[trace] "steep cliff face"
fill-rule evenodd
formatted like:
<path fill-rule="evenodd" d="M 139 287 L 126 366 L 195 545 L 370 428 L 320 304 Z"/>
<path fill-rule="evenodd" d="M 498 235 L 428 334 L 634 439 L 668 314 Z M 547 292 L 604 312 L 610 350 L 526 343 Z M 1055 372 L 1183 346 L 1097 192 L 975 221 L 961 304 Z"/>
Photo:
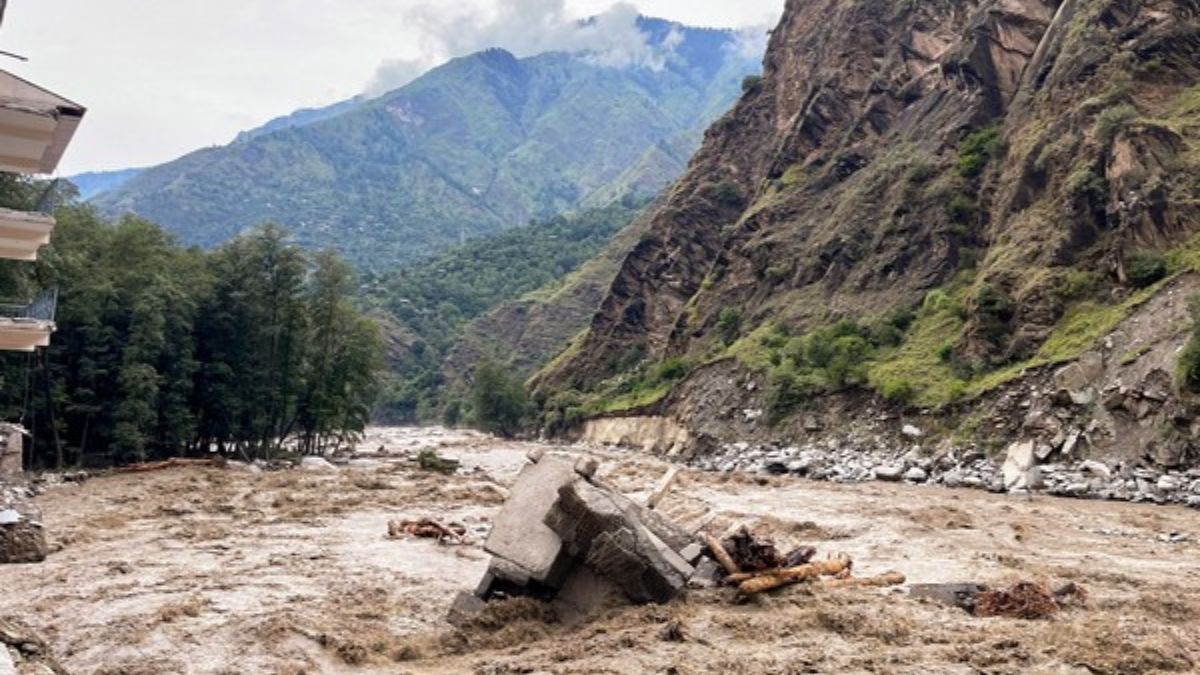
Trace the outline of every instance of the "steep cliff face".
<path fill-rule="evenodd" d="M 950 307 L 933 346 L 919 344 L 932 321 L 897 321 L 900 344 L 860 355 L 878 367 L 851 384 L 882 389 L 884 373 L 913 377 L 918 401 L 935 404 L 920 370 L 893 363 L 922 349 L 939 352 L 956 398 L 983 393 L 1006 367 L 1064 362 L 1089 345 L 1059 345 L 1063 322 L 1089 306 L 1101 311 L 1127 304 L 1145 275 L 1130 262 L 1145 249 L 1161 252 L 1180 247 L 1200 225 L 1200 92 L 1200 4 L 1194 0 L 925 0 L 790 0 L 765 57 L 763 82 L 751 88 L 733 111 L 710 128 L 686 175 L 673 187 L 647 234 L 626 259 L 583 341 L 535 380 L 542 391 L 596 391 L 640 368 L 679 356 L 700 364 L 740 356 L 757 332 L 796 337 L 847 318 L 866 324 L 940 298 Z M 784 353 L 742 367 L 766 369 L 789 357 Z"/>

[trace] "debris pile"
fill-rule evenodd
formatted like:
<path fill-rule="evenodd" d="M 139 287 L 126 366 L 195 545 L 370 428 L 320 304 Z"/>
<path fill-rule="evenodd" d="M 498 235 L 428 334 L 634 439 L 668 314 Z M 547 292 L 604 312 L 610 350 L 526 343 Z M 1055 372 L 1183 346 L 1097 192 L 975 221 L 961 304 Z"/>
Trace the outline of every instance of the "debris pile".
<path fill-rule="evenodd" d="M 852 572 L 853 561 L 846 555 L 838 555 L 819 562 L 811 562 L 817 552 L 815 548 L 807 546 L 796 548 L 785 555 L 780 554 L 772 541 L 756 537 L 743 526 L 731 536 L 722 541 L 710 535 L 705 538 L 708 553 L 719 561 L 724 572 L 723 584 L 736 586 L 743 595 L 751 595 L 802 582 L 819 581 L 826 587 L 858 586 L 877 587 L 900 585 L 906 582 L 905 576 L 896 571 L 873 577 L 853 577 Z"/>
<path fill-rule="evenodd" d="M 1019 581 L 1006 588 L 993 589 L 977 584 L 924 584 L 912 586 L 909 591 L 911 597 L 958 607 L 979 617 L 1004 617 L 1028 620 L 1043 619 L 1065 609 L 1085 606 L 1088 598 L 1087 590 L 1074 583 L 1067 583 L 1052 592 L 1044 583 L 1029 581 Z"/>
<path fill-rule="evenodd" d="M 815 549 L 806 546 L 782 554 L 773 542 L 757 537 L 744 527 L 733 532 L 724 542 L 707 535 L 701 541 L 651 508 L 604 486 L 595 478 L 596 460 L 563 454 L 535 452 L 518 477 L 503 508 L 497 516 L 484 547 L 494 558 L 474 594 L 461 593 L 450 610 L 450 621 L 459 624 L 483 609 L 485 601 L 515 597 L 531 597 L 553 601 L 568 614 L 586 615 L 613 602 L 664 603 L 689 586 L 705 588 L 725 583 L 748 595 L 827 576 L 829 585 L 893 585 L 905 582 L 897 572 L 867 580 L 851 577 L 851 561 L 846 555 L 814 562 Z M 648 502 L 657 503 L 674 478 L 672 470 L 652 493 Z"/>
<path fill-rule="evenodd" d="M 459 544 L 464 543 L 467 530 L 463 524 L 451 522 L 446 524 L 427 518 L 413 520 L 395 520 L 388 523 L 388 537 L 395 538 L 406 536 L 434 539 L 439 543 L 452 544 Z"/>
<path fill-rule="evenodd" d="M 41 563 L 49 553 L 40 511 L 30 499 L 31 495 L 26 488 L 6 485 L 0 482 L 0 564 Z"/>

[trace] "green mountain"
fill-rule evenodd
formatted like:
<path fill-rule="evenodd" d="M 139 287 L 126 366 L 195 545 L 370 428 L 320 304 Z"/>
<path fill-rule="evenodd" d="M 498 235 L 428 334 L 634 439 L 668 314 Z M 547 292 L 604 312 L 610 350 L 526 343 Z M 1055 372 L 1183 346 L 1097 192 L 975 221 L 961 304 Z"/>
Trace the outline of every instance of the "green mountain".
<path fill-rule="evenodd" d="M 84 200 L 90 200 L 103 193 L 120 187 L 139 174 L 143 170 L 139 168 L 124 169 L 107 171 L 87 172 L 71 176 L 67 179 L 77 188 L 80 198 Z"/>
<path fill-rule="evenodd" d="M 585 206 L 600 206 L 626 194 L 649 197 L 682 173 L 705 128 L 740 96 L 742 79 L 760 68 L 758 57 L 748 58 L 738 35 L 730 31 L 691 28 L 644 18 L 640 28 L 665 56 L 661 68 L 604 66 L 585 56 L 551 52 L 523 59 L 501 50 L 489 50 L 449 62 L 400 89 L 373 100 L 349 105 L 345 112 L 265 132 L 245 135 L 230 145 L 204 149 L 144 172 L 94 201 L 106 214 L 133 212 L 161 223 L 187 242 L 212 247 L 258 223 L 272 220 L 288 227 L 304 247 L 335 246 L 369 272 L 427 257 L 462 239 L 490 233 Z"/>
<path fill-rule="evenodd" d="M 599 303 L 620 259 L 602 253 L 610 249 L 629 250 L 633 219 L 642 205 L 624 200 L 609 206 L 535 222 L 449 248 L 434 257 L 365 282 L 365 300 L 383 327 L 388 340 L 387 356 L 392 375 L 392 387 L 380 415 L 386 419 L 408 422 L 433 418 L 441 404 L 462 394 L 462 383 L 484 355 L 526 374 L 556 354 L 573 334 L 583 329 Z"/>

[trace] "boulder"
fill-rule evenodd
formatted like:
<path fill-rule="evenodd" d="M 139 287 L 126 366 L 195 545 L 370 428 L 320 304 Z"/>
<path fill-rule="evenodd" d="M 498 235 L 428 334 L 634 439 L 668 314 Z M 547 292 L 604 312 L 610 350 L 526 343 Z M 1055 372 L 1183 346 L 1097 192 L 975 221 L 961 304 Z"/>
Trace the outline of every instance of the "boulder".
<path fill-rule="evenodd" d="M 1040 473 L 1037 469 L 1036 444 L 1030 441 L 1011 443 L 1006 453 L 1006 458 L 1001 468 L 1004 489 L 1009 491 L 1035 488 L 1041 481 Z"/>
<path fill-rule="evenodd" d="M 1075 402 L 1079 405 L 1085 405 L 1095 400 L 1095 391 L 1093 385 L 1104 375 L 1104 360 L 1102 354 L 1093 351 L 1084 353 L 1078 360 L 1061 368 L 1053 374 L 1053 378 L 1056 389 L 1069 392 L 1074 402 L 1077 395 L 1081 397 L 1087 394 L 1088 398 L 1087 403 Z"/>
<path fill-rule="evenodd" d="M 1110 479 L 1112 475 L 1110 469 L 1104 464 L 1100 462 L 1092 460 L 1087 460 L 1079 464 L 1079 470 L 1090 475 L 1106 480 Z"/>
<path fill-rule="evenodd" d="M 0 564 L 13 564 L 36 563 L 44 561 L 49 552 L 43 527 L 39 524 L 24 518 L 20 518 L 15 522 L 0 525 Z"/>
<path fill-rule="evenodd" d="M 875 478 L 882 481 L 896 482 L 902 480 L 905 474 L 905 466 L 902 464 L 893 464 L 891 465 L 885 465 L 877 467 L 873 470 Z"/>
<path fill-rule="evenodd" d="M 926 481 L 928 477 L 927 472 L 919 467 L 913 467 L 904 474 L 904 479 L 909 482 L 922 483 Z"/>
<path fill-rule="evenodd" d="M 919 439 L 924 435 L 921 429 L 911 424 L 905 424 L 902 428 L 901 432 L 904 437 L 914 439 Z"/>

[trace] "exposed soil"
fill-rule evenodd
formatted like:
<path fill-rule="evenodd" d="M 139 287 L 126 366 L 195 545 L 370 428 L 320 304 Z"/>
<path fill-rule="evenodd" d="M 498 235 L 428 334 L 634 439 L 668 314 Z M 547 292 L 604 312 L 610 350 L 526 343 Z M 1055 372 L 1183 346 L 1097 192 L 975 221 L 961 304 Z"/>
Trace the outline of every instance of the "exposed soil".
<path fill-rule="evenodd" d="M 741 521 L 775 537 L 782 548 L 801 543 L 851 555 L 861 576 L 899 570 L 913 583 L 970 581 L 1002 586 L 1020 580 L 1078 584 L 1087 590 L 1087 605 L 1035 621 L 973 617 L 958 609 L 909 599 L 902 590 L 790 588 L 741 604 L 726 590 L 695 591 L 665 606 L 623 607 L 582 625 L 559 624 L 548 607 L 527 599 L 494 605 L 471 629 L 455 630 L 442 622 L 455 591 L 473 588 L 487 565 L 481 538 L 532 444 L 505 443 L 473 435 L 430 431 L 379 430 L 362 447 L 386 450 L 379 459 L 330 472 L 298 471 L 257 474 L 230 469 L 195 467 L 132 475 L 114 475 L 50 489 L 41 498 L 53 551 L 42 565 L 0 567 L 0 615 L 21 617 L 41 633 L 70 671 L 77 674 L 524 673 L 1180 673 L 1200 671 L 1200 543 L 1200 519 L 1189 509 L 1040 498 L 1017 499 L 978 492 L 879 484 L 844 486 L 793 479 L 686 472 L 660 508 L 684 524 L 719 532 Z M 666 466 L 655 458 L 611 450 L 591 450 L 602 458 L 601 479 L 633 496 L 649 490 Z M 440 545 L 431 540 L 387 537 L 389 519 L 426 517 L 467 525 L 467 545 Z M 464 463 L 454 477 L 423 472 L 407 459 L 420 448 L 440 445 L 439 451 Z"/>

